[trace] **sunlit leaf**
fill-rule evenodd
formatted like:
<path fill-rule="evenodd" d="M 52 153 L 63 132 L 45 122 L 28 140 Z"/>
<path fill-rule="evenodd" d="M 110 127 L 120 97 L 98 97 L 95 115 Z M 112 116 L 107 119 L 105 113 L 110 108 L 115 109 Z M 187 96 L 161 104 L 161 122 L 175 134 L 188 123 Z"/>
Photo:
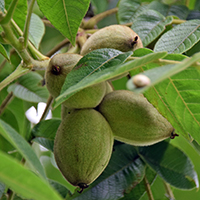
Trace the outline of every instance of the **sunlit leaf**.
<path fill-rule="evenodd" d="M 31 199 L 36 199 L 47 200 L 51 199 L 58 200 L 62 200 L 62 199 L 54 189 L 45 181 L 37 176 L 32 172 L 26 168 L 20 163 L 13 159 L 9 156 L 1 152 L 0 153 L 0 161 L 1 159 L 0 166 L 0 181 L 1 181 L 7 185 L 15 192 L 22 195 L 23 197 Z"/>
<path fill-rule="evenodd" d="M 83 84 L 88 77 L 89 77 L 103 71 L 104 70 L 109 68 L 112 72 L 111 67 L 116 66 L 124 62 L 133 52 L 131 51 L 123 53 L 123 52 L 113 49 L 106 48 L 104 49 L 98 49 L 91 52 L 86 55 L 81 59 L 79 61 L 72 71 L 68 74 L 61 90 L 61 95 L 57 97 L 56 101 L 57 101 L 55 106 L 59 105 L 61 103 L 74 94 L 82 89 L 88 87 Z M 77 88 L 70 94 L 66 92 L 78 84 L 81 84 L 81 88 Z M 93 83 L 87 81 L 87 84 L 93 85 Z M 95 79 L 92 80 L 95 81 Z"/>
<path fill-rule="evenodd" d="M 70 40 L 73 45 L 75 45 L 75 38 L 79 27 L 81 23 L 82 19 L 85 15 L 87 11 L 89 6 L 90 0 L 81 0 L 77 1 L 71 0 L 53 0 L 49 1 L 43 0 L 37 0 L 37 2 L 40 8 L 43 13 L 58 30 L 66 37 Z"/>
<path fill-rule="evenodd" d="M 177 64 L 166 65 L 156 68 L 148 70 L 140 74 L 146 75 L 151 81 L 150 84 L 145 87 L 139 88 L 136 87 L 133 83 L 132 79 L 131 79 L 127 82 L 127 86 L 129 90 L 131 90 L 135 92 L 143 92 L 154 85 L 168 78 L 169 77 L 174 75 L 182 71 L 190 66 L 199 60 L 199 58 L 200 54 L 196 54 L 194 58 L 187 58 L 183 61 Z"/>
<path fill-rule="evenodd" d="M 44 120 L 35 125 L 31 132 L 34 137 L 41 137 L 49 139 L 54 139 L 56 134 L 56 132 L 61 122 L 61 119 L 57 119 L 53 118 L 55 119 Z"/>
<path fill-rule="evenodd" d="M 200 39 L 200 20 L 190 20 L 176 26 L 164 34 L 163 34 L 156 44 L 154 48 L 154 51 L 157 52 L 162 51 L 166 51 L 169 53 L 182 53 L 188 50 L 197 43 Z"/>
<path fill-rule="evenodd" d="M 141 5 L 141 2 L 138 0 L 120 0 L 118 6 L 119 9 L 117 15 L 118 22 L 121 24 L 129 23 L 133 21 L 137 16 L 147 8 L 147 5 Z"/>
<path fill-rule="evenodd" d="M 12 91 L 15 96 L 26 101 L 33 102 L 46 102 L 49 95 L 48 91 L 45 86 L 44 88 L 42 85 L 42 83 L 43 77 L 37 73 L 31 72 L 19 78 L 18 82 L 13 84 L 8 87 L 8 92 L 10 92 Z"/>
<path fill-rule="evenodd" d="M 14 20 L 20 28 L 22 30 L 24 29 L 25 21 L 26 21 L 27 9 L 27 0 L 21 0 L 17 2 L 17 4 L 16 8 L 14 12 L 13 18 Z M 5 1 L 6 5 L 5 3 L 5 7 L 7 10 L 9 6 L 13 0 L 7 0 Z"/>
<path fill-rule="evenodd" d="M 166 17 L 166 19 L 163 15 L 156 11 L 152 10 L 146 10 L 144 11 L 132 21 L 133 23 L 131 27 L 140 37 L 144 46 L 146 46 L 150 43 L 156 38 L 165 30 L 165 26 L 171 23 L 173 19 L 172 17 Z"/>
<path fill-rule="evenodd" d="M 175 187 L 182 189 L 189 189 L 198 188 L 199 186 L 198 178 L 193 165 L 188 157 L 181 151 L 167 142 L 164 141 L 151 146 L 145 147 L 140 147 L 139 150 L 140 155 L 141 155 L 151 168 L 157 172 L 164 180 Z"/>
<path fill-rule="evenodd" d="M 45 27 L 42 21 L 37 15 L 33 13 L 31 17 L 29 32 L 29 37 L 30 41 L 34 44 L 34 46 L 38 49 L 43 36 L 45 32 Z"/>
<path fill-rule="evenodd" d="M 168 5 L 158 1 L 152 1 L 148 6 L 149 9 L 152 9 L 157 11 L 161 13 L 162 15 L 167 16 L 176 16 L 180 18 L 181 19 L 186 19 L 188 15 L 189 11 L 189 10 L 186 6 L 182 5 L 172 5 L 174 4 Z"/>
<path fill-rule="evenodd" d="M 11 127 L 6 123 L 4 121 L 0 120 L 0 131 L 1 135 L 13 145 L 22 155 L 25 159 L 33 168 L 37 174 L 44 178 L 46 178 L 46 176 L 43 168 L 38 158 L 35 153 L 31 147 L 24 138 L 20 135 Z"/>
<path fill-rule="evenodd" d="M 0 53 L 8 60 L 9 60 L 9 56 L 8 56 L 7 52 L 2 44 L 0 44 Z"/>

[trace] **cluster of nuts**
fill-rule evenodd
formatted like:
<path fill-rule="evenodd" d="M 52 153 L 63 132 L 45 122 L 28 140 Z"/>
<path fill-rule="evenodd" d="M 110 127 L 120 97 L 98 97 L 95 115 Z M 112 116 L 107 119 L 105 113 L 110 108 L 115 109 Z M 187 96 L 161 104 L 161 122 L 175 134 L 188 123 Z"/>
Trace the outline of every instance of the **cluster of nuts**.
<path fill-rule="evenodd" d="M 128 144 L 140 146 L 150 145 L 156 143 L 172 136 L 174 131 L 172 126 L 147 100 L 143 95 L 136 94 L 130 91 L 124 90 L 113 90 L 109 81 L 105 81 L 82 90 L 76 93 L 68 99 L 62 104 L 61 123 L 57 131 L 54 144 L 54 154 L 57 165 L 64 177 L 74 186 L 79 186 L 82 190 L 90 184 L 100 175 L 107 165 L 111 157 L 114 139 Z M 133 30 L 126 26 L 118 25 L 112 25 L 99 30 L 87 39 L 81 50 L 80 54 L 76 54 L 64 53 L 53 56 L 46 71 L 45 80 L 46 78 L 46 85 L 51 95 L 55 98 L 59 95 L 63 84 L 68 74 L 83 56 L 96 49 L 105 48 L 111 48 L 120 50 L 124 52 L 143 47 L 141 39 Z"/>

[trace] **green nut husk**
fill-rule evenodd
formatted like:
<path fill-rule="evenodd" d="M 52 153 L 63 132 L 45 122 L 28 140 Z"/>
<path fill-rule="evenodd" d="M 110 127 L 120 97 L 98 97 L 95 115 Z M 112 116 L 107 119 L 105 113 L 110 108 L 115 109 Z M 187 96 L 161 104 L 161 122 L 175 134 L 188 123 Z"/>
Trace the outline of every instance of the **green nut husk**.
<path fill-rule="evenodd" d="M 90 184 L 100 175 L 107 165 L 110 159 L 112 153 L 113 145 L 114 140 L 111 128 L 103 116 L 97 111 L 93 109 L 81 109 L 79 110 L 72 110 L 66 113 L 57 131 L 54 144 L 54 152 L 55 158 L 57 165 L 61 172 L 68 182 L 75 186 L 78 186 L 83 189 L 87 187 Z"/>
<path fill-rule="evenodd" d="M 52 57 L 46 70 L 45 77 L 46 86 L 51 95 L 55 98 L 58 96 L 59 96 L 60 92 L 65 80 L 67 75 L 73 68 L 78 62 L 82 57 L 81 55 L 77 54 L 65 53 L 61 53 L 63 54 L 57 54 Z"/>
<path fill-rule="evenodd" d="M 111 48 L 119 50 L 123 52 L 132 51 L 143 47 L 142 41 L 141 40 L 139 36 L 130 28 L 124 25 L 110 25 L 99 30 L 89 37 L 82 47 L 80 55 L 85 55 L 90 52 L 96 49 L 107 48 Z"/>
<path fill-rule="evenodd" d="M 64 53 L 62 54 L 57 54 L 53 56 L 46 71 L 45 76 L 46 84 L 47 88 L 51 95 L 55 98 L 60 94 L 61 89 L 68 74 L 75 66 L 82 57 L 81 55 L 77 54 Z M 76 93 L 68 99 L 63 103 L 66 107 L 71 108 L 77 109 L 86 108 L 94 108 L 100 103 L 104 96 L 106 92 L 106 86 L 105 82 L 101 82 L 101 83 L 85 88 L 82 90 Z"/>
<path fill-rule="evenodd" d="M 151 145 L 166 139 L 167 138 L 175 136 L 174 129 L 171 124 L 167 120 L 167 119 L 163 117 L 153 105 L 148 102 L 146 98 L 142 95 L 136 94 L 130 91 L 124 90 L 116 90 L 106 95 L 101 103 L 98 108 L 98 111 L 105 117 L 112 129 L 115 139 L 125 143 L 138 146 L 142 146 Z"/>

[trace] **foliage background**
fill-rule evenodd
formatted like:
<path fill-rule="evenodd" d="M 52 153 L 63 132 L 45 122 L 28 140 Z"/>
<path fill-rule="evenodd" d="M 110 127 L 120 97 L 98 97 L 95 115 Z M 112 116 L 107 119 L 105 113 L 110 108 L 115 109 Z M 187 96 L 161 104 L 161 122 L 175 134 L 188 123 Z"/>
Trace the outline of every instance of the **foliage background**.
<path fill-rule="evenodd" d="M 18 132 L 27 139 L 30 137 L 25 133 L 30 132 L 31 125 L 25 116 L 20 113 L 22 108 L 24 112 L 33 105 L 37 108 L 37 102 L 41 101 L 46 103 L 48 96 L 48 91 L 41 87 L 41 90 L 37 91 L 33 91 L 32 86 L 27 97 L 28 98 L 37 99 L 35 102 L 23 101 L 18 98 L 13 99 L 11 103 L 8 106 L 6 111 L 1 115 L 1 119 L 8 123 Z M 39 47 L 40 52 L 44 55 L 48 54 L 49 50 L 53 48 L 57 44 L 64 40 L 66 37 L 57 30 L 50 26 L 45 26 L 44 28 L 42 24 L 38 29 L 43 31 L 34 32 L 35 28 L 32 29 L 32 41 L 36 47 Z M 60 182 L 72 191 L 74 190 L 74 187 L 70 186 L 55 167 L 55 164 L 50 151 L 41 151 L 37 143 L 34 143 L 33 147 L 45 169 L 48 178 Z M 180 137 L 169 142 L 182 149 L 189 157 L 193 163 L 198 176 L 200 176 L 200 170 L 199 153 L 198 148 L 195 148 L 186 141 L 184 137 L 180 135 Z M 10 56 L 12 64 L 6 63 L 0 74 L 0 80 L 2 80 L 10 74 L 17 66 L 21 60 L 14 51 Z M 95 15 L 109 9 L 114 8 L 118 5 L 118 1 L 114 0 L 110 1 L 102 0 L 103 1 L 93 0 L 92 2 L 95 7 Z M 188 191 L 179 190 L 172 187 L 176 199 L 187 199 L 191 198 L 196 199 L 200 198 L 200 192 L 195 189 Z M 155 199 L 166 199 L 163 194 L 165 193 L 163 184 L 160 178 L 157 178 L 152 187 L 153 194 Z M 200 15 L 199 14 L 200 6 L 198 1 L 173 1 L 172 4 L 184 4 L 188 2 L 189 9 L 193 11 L 189 14 L 194 16 L 198 19 Z M 117 19 L 115 15 L 111 15 L 97 23 L 99 28 L 109 25 L 117 23 Z M 126 89 L 127 78 L 123 78 L 112 82 L 115 88 L 116 89 Z M 28 90 L 30 85 L 26 83 L 26 80 L 31 81 L 32 76 L 27 75 L 18 79 L 18 84 L 26 86 Z M 0 145 L 2 149 L 10 151 L 15 149 L 1 137 L 0 140 Z M 13 87 L 5 88 L 1 91 L 0 101 L 1 99 L 1 103 L 7 94 L 7 91 L 11 91 L 14 88 L 19 88 L 17 84 L 12 86 Z M 194 47 L 185 53 L 186 55 L 190 56 L 199 51 L 198 48 L 199 42 Z M 53 111 L 53 117 L 60 118 L 60 105 Z M 37 6 L 34 7 L 34 13 L 35 13 L 42 18 L 44 16 Z M 42 78 L 36 75 L 31 83 L 36 82 L 41 85 Z M 22 8 L 25 1 L 19 1 L 18 5 Z M 4 57 L 0 54 L 1 63 L 5 61 Z M 4 48 L 10 51 L 10 47 L 6 44 Z M 43 37 L 41 42 L 36 39 L 42 36 Z M 41 35 L 34 39 L 34 35 L 37 34 Z M 44 71 L 39 71 L 39 74 L 44 75 Z M 141 199 L 148 199 L 147 194 Z M 21 160 L 21 156 L 18 153 L 17 157 Z M 22 15 L 27 13 L 21 11 Z M 20 16 L 20 11 L 19 12 L 16 16 Z M 21 17 L 23 18 L 27 17 L 25 15 Z M 37 21 L 37 17 L 35 16 L 35 21 Z M 23 25 L 21 25 L 21 29 L 23 30 Z M 16 105 L 20 105 L 17 109 Z M 30 167 L 30 163 L 26 164 Z M 27 89 L 23 92 L 26 93 Z M 24 100 L 26 97 L 24 94 Z M 17 96 L 17 91 L 15 95 Z"/>

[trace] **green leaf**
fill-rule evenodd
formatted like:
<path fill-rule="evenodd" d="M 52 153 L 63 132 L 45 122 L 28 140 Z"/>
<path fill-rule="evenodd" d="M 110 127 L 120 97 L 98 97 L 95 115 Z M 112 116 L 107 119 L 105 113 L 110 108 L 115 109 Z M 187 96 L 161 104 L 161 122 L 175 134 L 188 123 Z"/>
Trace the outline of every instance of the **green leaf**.
<path fill-rule="evenodd" d="M 17 4 L 16 8 L 14 12 L 13 18 L 14 20 L 20 28 L 22 30 L 24 29 L 24 25 L 26 20 L 27 10 L 27 0 L 21 0 L 17 2 Z M 9 6 L 13 0 L 6 0 L 6 4 L 5 7 L 7 10 Z"/>
<path fill-rule="evenodd" d="M 131 200 L 129 199 L 137 200 L 141 199 L 146 192 L 146 186 L 144 180 L 142 180 L 142 181 L 129 191 L 126 190 L 124 194 L 124 197 L 119 200 Z M 145 173 L 145 175 L 150 185 L 152 185 L 157 176 L 157 174 L 148 167 L 147 166 Z"/>
<path fill-rule="evenodd" d="M 0 182 L 0 199 L 2 197 L 5 191 L 6 186 L 5 185 L 4 183 Z"/>
<path fill-rule="evenodd" d="M 137 16 L 147 8 L 147 6 L 141 5 L 140 1 L 138 0 L 120 0 L 118 6 L 119 9 L 117 15 L 118 22 L 121 24 L 124 24 L 132 22 Z"/>
<path fill-rule="evenodd" d="M 0 9 L 4 14 L 5 5 L 5 1 L 4 0 L 0 0 Z"/>
<path fill-rule="evenodd" d="M 0 44 L 0 52 L 9 62 L 9 57 L 7 53 L 7 52 L 2 44 Z"/>
<path fill-rule="evenodd" d="M 1 152 L 0 153 L 0 161 L 1 159 L 0 166 L 0 180 L 11 188 L 12 190 L 26 198 L 33 199 L 49 200 L 50 199 L 59 200 L 63 200 L 62 199 L 55 190 L 53 190 L 51 186 L 45 181 L 37 176 L 32 172 L 23 166 L 20 163 L 13 159 L 9 156 Z"/>
<path fill-rule="evenodd" d="M 177 25 L 173 28 L 161 36 L 161 37 L 156 44 L 154 48 L 154 51 L 157 52 L 162 51 L 166 51 L 169 53 L 182 53 L 188 50 L 197 43 L 200 39 L 200 20 L 190 20 L 178 25 Z"/>
<path fill-rule="evenodd" d="M 124 196 L 125 190 L 130 190 L 136 185 L 141 182 L 144 176 L 145 170 L 145 165 L 141 159 L 138 155 L 136 150 L 133 146 L 125 144 L 122 144 L 114 146 L 114 151 L 112 155 L 111 159 L 108 165 L 104 171 L 99 178 L 90 185 L 88 189 L 85 189 L 81 195 L 76 192 L 71 198 L 66 198 L 69 200 L 73 199 L 74 200 L 97 200 L 95 199 L 102 200 L 116 200 Z"/>
<path fill-rule="evenodd" d="M 145 97 L 155 106 L 162 115 L 166 117 L 176 130 L 177 133 L 181 134 L 189 140 L 188 133 L 193 138 L 200 144 L 200 137 L 199 133 L 200 129 L 200 115 L 199 104 L 198 99 L 200 98 L 199 93 L 200 88 L 199 81 L 200 73 L 198 69 L 194 67 L 190 67 L 186 69 L 171 77 L 170 77 L 151 88 L 144 93 Z M 191 64 L 199 59 L 199 53 L 192 57 L 185 61 L 187 62 L 191 62 Z"/>
<path fill-rule="evenodd" d="M 171 23 L 173 19 L 172 17 L 166 17 L 166 18 L 158 12 L 153 10 L 146 10 L 144 11 L 132 21 L 133 23 L 131 27 L 140 37 L 144 46 L 146 46 L 152 42 L 155 39 L 165 30 L 165 26 Z"/>
<path fill-rule="evenodd" d="M 49 178 L 49 182 L 52 187 L 53 187 L 64 199 L 69 191 L 66 187 L 59 183 L 53 180 L 50 180 Z"/>
<path fill-rule="evenodd" d="M 143 158 L 146 163 L 154 170 L 167 182 L 171 185 L 178 188 L 187 190 L 189 189 L 198 188 L 199 186 L 198 178 L 193 165 L 188 157 L 181 151 L 177 148 L 167 142 L 163 141 L 151 146 L 145 147 L 139 147 L 139 152 L 140 154 Z"/>
<path fill-rule="evenodd" d="M 49 1 L 43 0 L 37 0 L 37 2 L 40 8 L 43 13 L 49 20 L 64 36 L 68 38 L 73 45 L 75 45 L 75 38 L 82 20 L 85 15 L 87 11 L 89 6 L 90 0 L 81 0 L 77 1 L 71 0 L 53 0 Z"/>
<path fill-rule="evenodd" d="M 65 81 L 61 90 L 61 95 L 55 100 L 57 101 L 55 106 L 57 106 L 71 96 L 82 89 L 86 88 L 87 86 L 82 85 L 82 87 L 77 89 L 78 90 L 74 91 L 68 95 L 67 94 L 68 89 L 72 88 L 72 87 L 78 83 L 80 84 L 84 82 L 84 80 L 85 80 L 93 74 L 95 74 L 102 71 L 102 70 L 112 68 L 110 67 L 115 66 L 122 63 L 133 53 L 132 51 L 123 53 L 123 52 L 113 49 L 106 48 L 104 49 L 98 49 L 91 52 L 87 54 L 87 55 L 80 59 L 76 66 L 73 69 L 67 76 Z"/>
<path fill-rule="evenodd" d="M 32 141 L 37 143 L 41 145 L 47 149 L 53 152 L 54 142 L 54 140 L 52 139 L 48 139 L 41 137 L 36 137 L 38 138 L 34 138 Z"/>
<path fill-rule="evenodd" d="M 41 177 L 46 178 L 46 176 L 43 168 L 38 158 L 35 153 L 31 147 L 24 138 L 20 135 L 11 127 L 6 123 L 0 119 L 0 132 L 3 137 L 8 141 L 17 149 L 30 165 L 31 166 L 32 166 L 36 173 Z"/>
<path fill-rule="evenodd" d="M 97 14 L 98 14 L 107 10 L 108 5 L 108 1 L 106 0 L 100 0 L 102 1 L 96 0 L 91 0 L 92 5 L 92 9 L 96 15 Z"/>
<path fill-rule="evenodd" d="M 30 41 L 34 44 L 34 46 L 38 49 L 43 36 L 45 32 L 45 27 L 41 19 L 37 15 L 33 13 L 31 17 L 29 32 L 29 37 Z"/>
<path fill-rule="evenodd" d="M 151 83 L 145 87 L 141 88 L 137 88 L 133 83 L 132 79 L 133 77 L 127 82 L 127 87 L 128 89 L 138 93 L 142 93 L 143 92 L 154 85 L 168 78 L 169 77 L 174 75 L 187 68 L 198 61 L 200 56 L 200 52 L 199 54 L 195 55 L 195 57 L 187 58 L 183 61 L 177 64 L 174 64 L 166 65 L 156 68 L 148 70 L 140 74 L 146 75 L 151 81 Z"/>
<path fill-rule="evenodd" d="M 91 85 L 99 83 L 103 81 L 108 80 L 131 70 L 135 68 L 138 68 L 146 64 L 163 57 L 166 55 L 166 52 L 161 52 L 159 53 L 152 53 L 148 55 L 142 57 L 132 61 L 127 62 L 123 64 L 114 66 L 92 74 L 92 75 L 86 77 L 76 84 L 72 86 L 68 89 L 61 95 L 56 99 L 57 101 L 56 105 L 55 106 L 60 104 L 62 101 L 76 92 Z M 70 74 L 69 72 L 68 76 Z"/>
<path fill-rule="evenodd" d="M 61 122 L 61 119 L 57 119 L 53 118 L 55 119 L 43 120 L 42 121 L 35 125 L 31 132 L 33 136 L 37 137 L 41 137 L 54 140 L 57 130 Z"/>
<path fill-rule="evenodd" d="M 48 91 L 45 86 L 44 88 L 42 85 L 42 83 L 43 77 L 37 73 L 33 72 L 31 72 L 19 78 L 18 82 L 13 84 L 8 87 L 8 92 L 10 92 L 12 91 L 15 96 L 23 100 L 31 102 L 46 102 L 49 95 Z"/>
<path fill-rule="evenodd" d="M 189 11 L 189 10 L 186 6 L 182 5 L 168 5 L 157 1 L 153 1 L 149 4 L 148 9 L 152 9 L 157 11 L 161 13 L 162 15 L 167 16 L 176 16 L 180 18 L 181 19 L 186 19 L 188 15 Z"/>

